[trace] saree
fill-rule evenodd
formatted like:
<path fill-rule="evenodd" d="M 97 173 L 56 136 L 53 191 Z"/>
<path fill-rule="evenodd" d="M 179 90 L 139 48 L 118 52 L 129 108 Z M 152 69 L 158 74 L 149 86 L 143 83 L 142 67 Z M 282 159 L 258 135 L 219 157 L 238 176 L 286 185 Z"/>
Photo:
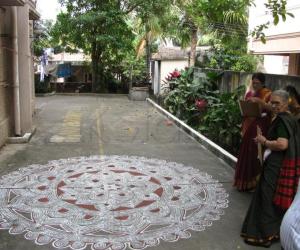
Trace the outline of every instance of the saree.
<path fill-rule="evenodd" d="M 265 116 L 259 117 L 244 117 L 242 125 L 242 140 L 238 156 L 238 160 L 236 166 L 234 180 L 234 186 L 240 191 L 248 191 L 252 190 L 256 187 L 261 171 L 261 166 L 260 162 L 258 158 L 258 151 L 257 144 L 253 141 L 257 134 L 257 125 L 261 128 L 263 136 L 265 135 L 270 124 L 271 118 L 269 114 L 264 111 Z M 266 88 L 262 88 L 262 89 L 253 95 L 247 97 L 257 97 L 261 99 L 265 102 L 268 102 L 272 91 Z"/>
<path fill-rule="evenodd" d="M 279 185 L 281 172 L 284 167 L 286 157 L 289 156 L 291 151 L 294 152 L 296 145 L 292 142 L 297 136 L 295 131 L 286 120 L 291 120 L 294 128 L 297 124 L 296 119 L 292 121 L 292 117 L 287 113 L 280 113 L 272 123 L 267 136 L 267 140 L 275 140 L 279 137 L 286 138 L 289 140 L 288 149 L 283 151 L 271 151 L 271 154 L 266 159 L 263 166 L 263 170 L 257 187 L 253 196 L 252 200 L 242 227 L 241 235 L 248 244 L 268 246 L 272 243 L 273 240 L 279 239 L 279 234 L 281 222 L 285 212 L 282 206 L 277 205 L 275 199 Z M 285 132 L 278 133 L 280 125 Z"/>
<path fill-rule="evenodd" d="M 292 203 L 295 196 L 297 192 L 299 179 L 300 175 L 300 130 L 298 122 L 295 117 L 289 115 L 285 115 L 287 116 L 282 120 L 287 128 L 289 133 L 294 135 L 289 140 L 289 146 L 282 163 L 282 165 L 277 183 L 276 190 L 273 200 L 274 204 L 284 210 L 288 209 Z"/>

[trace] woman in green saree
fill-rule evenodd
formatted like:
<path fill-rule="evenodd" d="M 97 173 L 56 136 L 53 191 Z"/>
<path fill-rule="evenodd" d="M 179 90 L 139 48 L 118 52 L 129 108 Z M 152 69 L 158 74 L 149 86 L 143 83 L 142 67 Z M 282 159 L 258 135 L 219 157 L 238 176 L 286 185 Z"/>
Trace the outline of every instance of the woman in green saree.
<path fill-rule="evenodd" d="M 265 247 L 270 247 L 273 241 L 279 239 L 280 226 L 284 213 L 291 203 L 296 192 L 300 172 L 299 159 L 299 128 L 296 120 L 292 117 L 288 111 L 288 100 L 289 96 L 287 92 L 283 90 L 279 90 L 272 93 L 270 101 L 274 116 L 266 137 L 259 133 L 255 139 L 256 142 L 262 144 L 265 149 L 264 156 L 263 170 L 257 187 L 242 227 L 241 235 L 247 244 Z"/>

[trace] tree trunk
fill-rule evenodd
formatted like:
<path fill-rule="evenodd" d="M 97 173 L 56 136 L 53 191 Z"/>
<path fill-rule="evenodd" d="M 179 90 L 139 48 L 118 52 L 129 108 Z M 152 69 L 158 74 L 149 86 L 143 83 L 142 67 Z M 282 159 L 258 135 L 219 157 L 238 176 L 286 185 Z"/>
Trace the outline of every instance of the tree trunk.
<path fill-rule="evenodd" d="M 92 92 L 96 92 L 97 88 L 98 90 L 97 85 L 99 84 L 98 71 L 98 62 L 92 59 Z"/>
<path fill-rule="evenodd" d="M 96 43 L 92 43 L 91 59 L 92 61 L 92 92 L 97 92 L 95 91 L 99 90 L 99 83 L 100 85 L 99 78 L 99 59 L 100 57 L 98 52 L 97 51 L 97 47 Z"/>
<path fill-rule="evenodd" d="M 191 32 L 191 45 L 190 52 L 189 63 L 189 67 L 193 67 L 195 65 L 196 55 L 196 50 L 198 38 L 197 37 L 197 31 L 198 31 L 196 26 L 192 23 Z"/>
<path fill-rule="evenodd" d="M 146 77 L 147 85 L 150 79 L 150 70 L 151 56 L 150 39 L 150 33 L 148 32 L 146 36 L 146 63 L 147 75 Z"/>

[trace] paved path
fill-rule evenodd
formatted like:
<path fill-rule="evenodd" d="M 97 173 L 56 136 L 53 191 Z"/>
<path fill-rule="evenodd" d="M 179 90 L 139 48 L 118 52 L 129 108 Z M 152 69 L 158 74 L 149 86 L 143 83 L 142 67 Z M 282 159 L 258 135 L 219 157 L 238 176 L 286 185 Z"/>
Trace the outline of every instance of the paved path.
<path fill-rule="evenodd" d="M 8 145 L 0 150 L 0 175 L 8 175 L 14 171 L 32 164 L 38 164 L 34 169 L 16 173 L 14 178 L 21 178 L 17 185 L 11 179 L 3 180 L 9 187 L 2 185 L 2 197 L 7 189 L 12 190 L 6 204 L 0 204 L 0 220 L 3 209 L 20 205 L 30 207 L 34 214 L 39 214 L 39 218 L 32 218 L 32 214 L 28 215 L 28 211 L 7 211 L 30 219 L 37 228 L 31 230 L 39 230 L 37 222 L 49 221 L 50 214 L 54 213 L 47 204 L 51 203 L 51 194 L 46 192 L 53 178 L 62 178 L 56 187 L 56 194 L 67 204 L 56 212 L 54 218 L 61 214 L 61 225 L 54 230 L 68 230 L 60 226 L 73 225 L 69 230 L 73 231 L 82 215 L 86 226 L 78 227 L 78 237 L 83 235 L 83 229 L 89 228 L 85 223 L 95 221 L 95 214 L 103 213 L 109 228 L 116 220 L 123 226 L 129 228 L 143 228 L 140 224 L 141 218 L 134 218 L 141 210 L 151 212 L 148 218 L 155 221 L 155 218 L 179 220 L 182 216 L 179 209 L 172 205 L 172 211 L 163 215 L 161 212 L 169 206 L 165 201 L 169 195 L 174 203 L 185 200 L 186 204 L 192 203 L 192 195 L 197 195 L 196 190 L 202 183 L 186 183 L 192 175 L 197 176 L 199 171 L 199 179 L 209 181 L 209 177 L 202 177 L 202 172 L 207 173 L 222 184 L 228 194 L 229 206 L 224 209 L 225 213 L 200 232 L 189 230 L 191 237 L 187 239 L 172 238 L 174 234 L 166 235 L 166 227 L 153 226 L 153 232 L 160 233 L 167 239 L 159 242 L 151 242 L 156 236 L 149 231 L 149 244 L 157 245 L 148 249 L 164 250 L 175 249 L 199 250 L 226 249 L 255 249 L 245 244 L 239 236 L 240 228 L 252 194 L 239 193 L 231 187 L 233 170 L 227 165 L 181 131 L 146 102 L 131 102 L 124 96 L 54 96 L 37 98 L 35 122 L 37 131 L 28 145 Z M 117 193 L 120 197 L 116 199 L 111 196 L 106 197 L 106 203 L 96 202 L 91 198 L 92 191 L 73 192 L 83 184 L 87 188 L 100 188 L 99 184 L 89 187 L 85 183 L 90 180 L 98 181 L 94 176 L 105 178 L 105 168 L 119 168 L 111 171 L 107 180 L 120 176 L 120 180 L 122 184 L 136 181 L 136 187 L 132 186 L 133 194 L 131 200 L 122 200 L 124 195 L 130 195 L 130 190 L 122 193 L 116 184 L 107 182 L 102 189 L 109 195 Z M 42 245 L 37 245 L 33 241 L 24 239 L 24 234 L 11 235 L 5 230 L 0 230 L 0 249 L 54 249 L 47 241 L 52 242 L 57 236 L 50 238 L 33 235 L 28 235 Z M 96 166 L 89 156 L 98 155 L 101 160 L 113 161 L 104 157 L 113 155 L 130 156 L 128 160 L 137 165 L 129 170 L 117 165 L 103 165 L 103 169 L 95 171 Z M 48 161 L 85 156 L 77 163 L 54 163 L 51 169 L 53 176 L 41 169 Z M 203 196 L 197 199 L 209 200 L 214 198 L 214 182 L 204 188 Z M 195 216 L 204 210 L 206 205 L 198 209 L 184 208 L 185 216 L 189 213 L 192 222 Z M 80 249 L 80 238 L 78 242 L 59 242 L 55 245 L 72 244 L 74 249 Z M 139 247 L 135 240 L 136 232 L 130 232 L 131 238 L 127 238 L 135 248 Z M 65 175 L 74 171 L 82 171 L 82 164 L 91 170 L 84 173 Z M 99 204 L 115 207 L 104 213 L 99 207 Z M 158 169 L 157 178 L 146 176 L 146 172 L 156 173 L 152 169 Z M 116 249 L 124 247 L 121 241 L 110 245 Z M 169 191 L 168 177 L 174 181 L 173 190 Z M 173 232 L 179 224 L 173 221 L 169 231 Z M 136 188 L 148 198 L 140 198 Z M 149 161 L 138 157 L 154 158 L 159 160 Z M 120 157 L 121 163 L 126 165 L 126 157 Z M 116 236 L 119 229 L 114 227 L 112 235 Z M 275 244 L 270 249 L 280 249 L 280 244 Z M 75 217 L 68 216 L 69 209 L 75 213 Z M 21 190 L 15 192 L 12 188 L 13 184 Z M 20 187 L 30 186 L 27 193 Z M 170 166 L 167 162 L 175 162 L 179 164 Z M 11 226 L 20 222 L 15 219 Z M 154 208 L 155 203 L 159 203 L 160 207 Z M 16 234 L 21 228 L 14 228 Z M 112 200 L 115 204 L 105 204 Z M 154 192 L 148 195 L 149 188 Z M 183 197 L 174 195 L 184 193 Z M 38 188 L 40 193 L 32 191 Z M 22 174 L 27 178 L 21 180 Z M 72 183 L 73 190 L 68 189 Z M 193 166 L 192 170 L 185 166 Z M 141 203 L 133 203 L 136 199 Z M 114 218 L 109 220 L 111 213 Z M 67 199 L 68 195 L 74 199 Z M 123 239 L 121 233 L 118 238 Z M 101 248 L 100 243 L 95 246 Z M 39 195 L 36 199 L 33 194 Z M 90 159 L 90 164 L 85 160 Z M 156 217 L 151 214 L 156 213 Z"/>

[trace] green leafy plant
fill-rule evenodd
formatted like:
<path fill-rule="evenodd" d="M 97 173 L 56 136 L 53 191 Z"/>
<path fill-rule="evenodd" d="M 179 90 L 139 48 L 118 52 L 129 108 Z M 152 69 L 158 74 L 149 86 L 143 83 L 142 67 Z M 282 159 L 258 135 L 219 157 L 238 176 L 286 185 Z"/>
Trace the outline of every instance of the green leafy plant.
<path fill-rule="evenodd" d="M 236 44 L 235 46 L 229 45 L 231 46 L 225 46 L 221 45 L 219 46 L 212 46 L 210 50 L 201 62 L 197 62 L 196 66 L 203 68 L 220 69 L 225 70 L 229 70 L 247 72 L 254 72 L 256 68 L 259 61 L 258 57 L 254 55 L 247 54 L 245 50 L 241 48 L 236 48 Z"/>
<path fill-rule="evenodd" d="M 219 93 L 217 89 L 216 81 L 215 81 L 218 76 L 217 73 L 211 73 L 206 76 L 208 77 L 200 78 L 200 80 L 195 80 L 193 76 L 193 69 L 189 67 L 189 69 L 181 72 L 181 77 L 176 79 L 174 83 L 174 90 L 170 91 L 165 99 L 164 103 L 166 107 L 170 112 L 174 114 L 179 118 L 183 120 L 190 125 L 195 126 L 199 123 L 199 121 L 205 112 L 205 110 L 199 109 L 196 104 L 198 100 L 205 100 L 208 108 L 212 103 L 217 102 L 217 97 Z"/>
<path fill-rule="evenodd" d="M 231 93 L 223 93 L 219 95 L 218 101 L 213 103 L 208 110 L 203 118 L 199 127 L 199 131 L 207 136 L 215 142 L 235 155 L 238 151 L 240 140 L 241 121 L 240 109 L 239 111 L 238 101 L 245 91 L 245 87 L 243 84 Z"/>
<path fill-rule="evenodd" d="M 50 76 L 45 76 L 44 81 L 40 81 L 40 74 L 35 74 L 34 78 L 35 86 L 35 93 L 47 93 L 51 92 L 50 81 Z"/>
<path fill-rule="evenodd" d="M 188 124 L 198 130 L 213 141 L 233 154 L 237 154 L 240 143 L 241 116 L 238 104 L 238 100 L 244 95 L 245 89 L 244 85 L 240 86 L 231 93 L 220 93 L 217 84 L 220 74 L 213 72 L 207 72 L 205 76 L 200 78 L 200 80 L 194 80 L 193 73 L 193 69 L 189 69 L 182 72 L 180 77 L 175 82 L 175 89 L 169 92 L 164 101 L 165 106 L 169 111 Z"/>
<path fill-rule="evenodd" d="M 231 68 L 231 70 L 241 72 L 254 72 L 257 66 L 259 60 L 256 56 L 252 55 L 244 55 L 240 56 Z"/>

